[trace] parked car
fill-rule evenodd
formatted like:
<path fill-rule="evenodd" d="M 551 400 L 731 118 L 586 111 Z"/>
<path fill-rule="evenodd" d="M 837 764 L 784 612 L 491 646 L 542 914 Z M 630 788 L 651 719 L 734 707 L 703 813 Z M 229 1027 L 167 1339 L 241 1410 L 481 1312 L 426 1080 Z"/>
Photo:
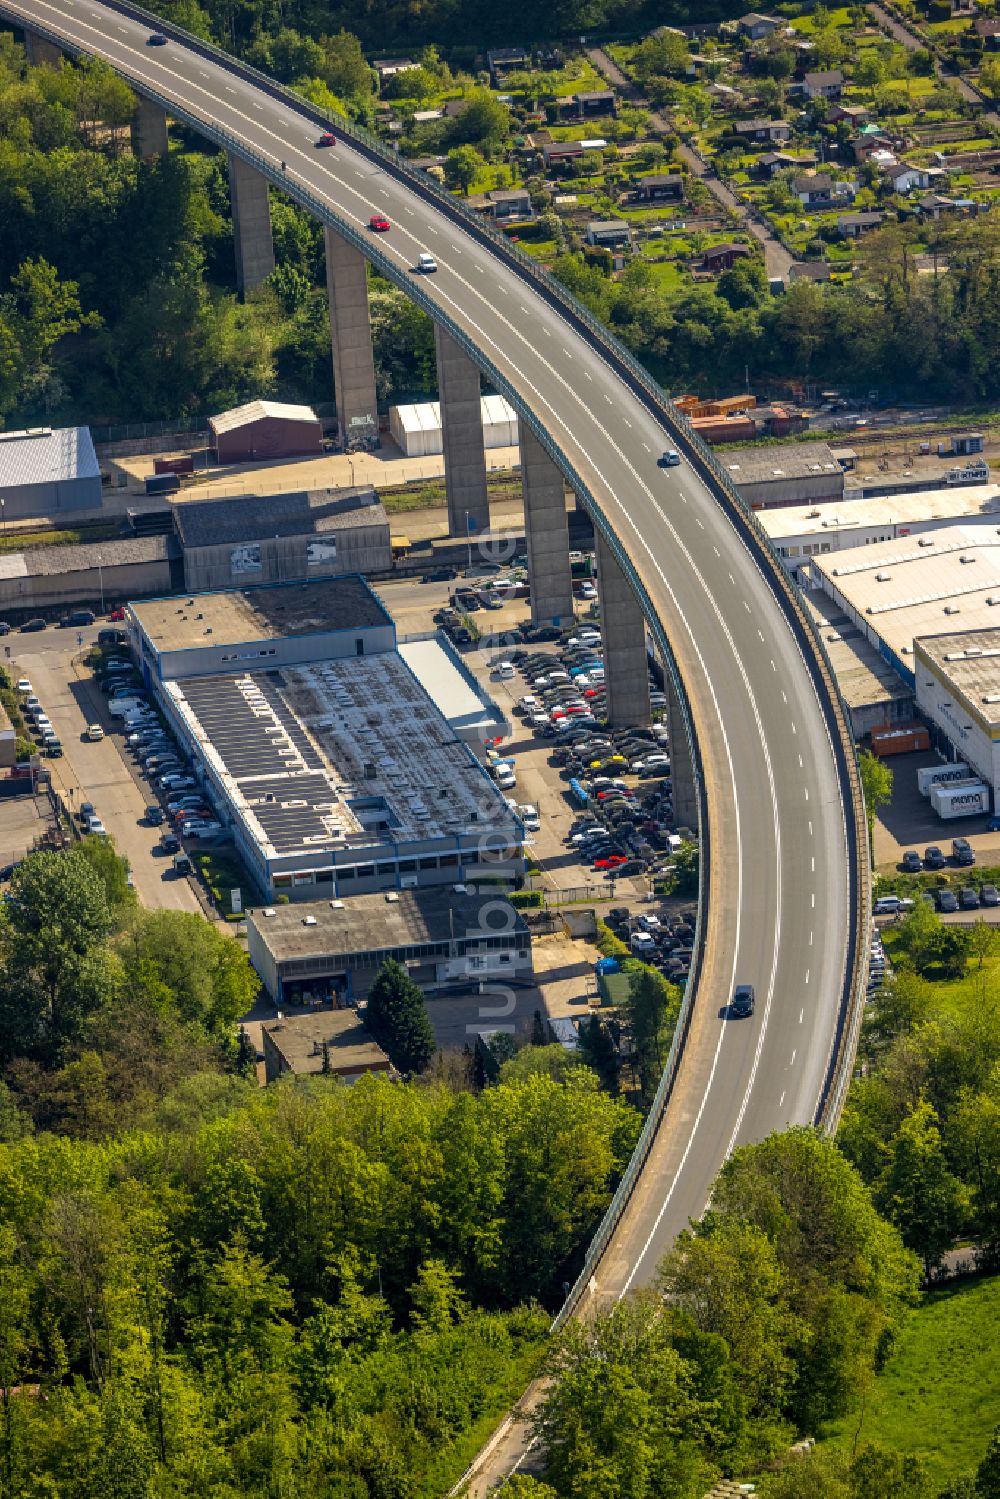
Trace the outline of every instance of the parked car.
<path fill-rule="evenodd" d="M 101 741 L 105 736 L 103 727 L 99 724 L 92 724 L 87 727 L 86 734 L 87 741 L 95 742 Z"/>
<path fill-rule="evenodd" d="M 907 850 L 903 855 L 901 863 L 903 871 L 909 873 L 920 873 L 922 868 L 922 861 L 918 852 L 914 850 Z"/>
<path fill-rule="evenodd" d="M 959 901 L 952 889 L 944 888 L 937 892 L 937 904 L 939 912 L 944 913 L 953 913 L 959 911 Z"/>
<path fill-rule="evenodd" d="M 1000 905 L 1000 892 L 998 892 L 996 886 L 992 884 L 984 884 L 981 888 L 980 895 L 981 904 L 985 907 L 995 907 Z"/>
<path fill-rule="evenodd" d="M 157 804 L 148 804 L 145 809 L 145 819 L 148 824 L 152 826 L 157 826 L 162 825 L 165 820 L 165 815 L 161 807 Z"/>
<path fill-rule="evenodd" d="M 37 617 L 27 621 L 21 625 L 20 629 L 21 633 L 34 633 L 44 631 L 47 627 L 47 620 Z"/>
<path fill-rule="evenodd" d="M 977 887 L 973 886 L 968 886 L 962 888 L 959 894 L 960 905 L 962 909 L 978 909 L 980 905 L 980 893 Z"/>
<path fill-rule="evenodd" d="M 933 870 L 941 869 L 945 867 L 946 861 L 942 850 L 937 846 L 928 846 L 924 852 L 924 862 L 927 868 Z"/>

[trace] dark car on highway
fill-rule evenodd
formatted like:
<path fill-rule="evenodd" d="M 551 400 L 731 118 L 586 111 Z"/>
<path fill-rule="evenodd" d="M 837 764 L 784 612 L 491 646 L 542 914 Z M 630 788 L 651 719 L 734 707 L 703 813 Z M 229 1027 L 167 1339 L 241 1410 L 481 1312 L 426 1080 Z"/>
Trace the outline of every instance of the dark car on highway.
<path fill-rule="evenodd" d="M 754 1011 L 755 997 L 753 985 L 741 984 L 735 987 L 730 1007 L 730 1011 L 733 1016 L 739 1018 L 749 1017 Z"/>

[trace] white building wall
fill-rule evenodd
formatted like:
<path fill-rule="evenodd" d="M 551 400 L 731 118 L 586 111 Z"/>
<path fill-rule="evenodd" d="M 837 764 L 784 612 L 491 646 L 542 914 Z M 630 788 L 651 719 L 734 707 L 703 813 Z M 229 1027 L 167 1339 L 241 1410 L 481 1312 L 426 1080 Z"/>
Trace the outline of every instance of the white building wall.
<path fill-rule="evenodd" d="M 995 807 L 1000 789 L 1000 738 L 993 739 L 988 729 L 975 714 L 970 713 L 948 685 L 922 656 L 915 662 L 917 707 L 923 716 L 946 736 L 959 758 L 967 762 L 971 770 L 992 789 Z"/>

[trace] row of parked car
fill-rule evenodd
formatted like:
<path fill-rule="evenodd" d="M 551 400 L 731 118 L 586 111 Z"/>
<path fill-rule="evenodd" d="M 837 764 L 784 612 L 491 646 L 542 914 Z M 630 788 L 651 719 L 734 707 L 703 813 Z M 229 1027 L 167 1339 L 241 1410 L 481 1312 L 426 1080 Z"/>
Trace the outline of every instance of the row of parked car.
<path fill-rule="evenodd" d="M 21 712 L 33 735 L 43 752 L 50 757 L 62 757 L 63 748 L 53 725 L 31 683 L 27 677 L 22 677 L 14 684 L 21 699 Z"/>
<path fill-rule="evenodd" d="M 604 919 L 618 938 L 627 943 L 632 953 L 660 971 L 673 982 L 683 983 L 688 977 L 692 958 L 696 916 L 695 910 L 686 910 L 669 915 L 650 912 L 635 916 L 625 907 L 611 909 Z M 596 966 L 613 972 L 617 965 L 616 960 L 604 959 Z"/>
<path fill-rule="evenodd" d="M 940 847 L 935 844 L 925 848 L 923 856 L 916 850 L 905 850 L 901 860 L 901 869 L 907 873 L 920 873 L 925 868 L 930 871 L 938 871 L 947 867 L 948 860 Z M 951 849 L 951 860 L 956 867 L 968 867 L 976 864 L 975 853 L 967 839 L 963 837 L 957 837 L 952 840 Z"/>
<path fill-rule="evenodd" d="M 516 649 L 493 660 L 491 674 L 498 680 L 510 679 L 518 671 L 531 689 L 518 703 L 518 711 L 535 733 L 543 737 L 554 738 L 574 720 L 586 728 L 606 717 L 607 703 L 602 636 L 600 628 L 594 622 L 578 623 L 564 633 L 556 653 Z M 654 688 L 649 696 L 654 712 L 663 711 L 667 705 L 666 695 Z"/>
<path fill-rule="evenodd" d="M 921 891 L 918 897 L 935 906 L 942 914 L 953 913 L 961 909 L 991 908 L 1000 905 L 1000 892 L 991 882 L 978 886 L 971 884 L 956 890 L 952 887 L 943 886 L 935 891 Z M 891 894 L 877 897 L 874 903 L 874 914 L 902 916 L 914 908 L 916 899 Z"/>
<path fill-rule="evenodd" d="M 145 820 L 152 826 L 167 825 L 161 839 L 164 851 L 183 860 L 180 838 L 211 840 L 223 834 L 223 828 L 200 790 L 189 760 L 152 705 L 129 660 L 112 656 L 105 661 L 101 674 L 102 688 L 108 694 L 110 714 L 121 719 L 126 745 L 141 768 L 143 776 L 160 792 L 165 804 L 152 803 L 146 807 Z"/>

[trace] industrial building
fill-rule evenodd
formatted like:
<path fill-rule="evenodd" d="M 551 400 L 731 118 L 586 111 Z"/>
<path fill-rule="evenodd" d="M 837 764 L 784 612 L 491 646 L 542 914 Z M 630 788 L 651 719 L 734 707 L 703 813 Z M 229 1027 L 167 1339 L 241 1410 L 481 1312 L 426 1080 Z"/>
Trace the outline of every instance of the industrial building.
<path fill-rule="evenodd" d="M 86 427 L 55 429 L 46 427 L 0 433 L 0 496 L 2 500 L 2 515 L 4 523 L 28 518 L 53 516 L 64 512 L 100 509 L 102 502 L 102 486 L 100 470 L 90 432 Z"/>
<path fill-rule="evenodd" d="M 143 595 L 158 594 L 180 585 L 179 548 L 173 537 L 161 535 L 66 546 L 42 547 L 0 555 L 0 617 L 11 623 L 23 617 L 51 614 L 78 604 L 109 607 Z"/>
<path fill-rule="evenodd" d="M 1000 485 L 988 484 L 979 486 L 953 487 L 867 499 L 850 499 L 841 504 L 791 506 L 762 511 L 758 521 L 788 569 L 797 576 L 815 556 L 823 556 L 947 527 L 957 522 L 995 524 L 1000 516 Z"/>
<path fill-rule="evenodd" d="M 380 573 L 392 567 L 389 519 L 371 486 L 339 490 L 302 491 L 272 495 L 176 502 L 171 505 L 174 527 L 184 551 L 184 585 L 191 593 L 254 584 L 294 582 L 359 573 Z"/>
<path fill-rule="evenodd" d="M 756 510 L 779 506 L 791 506 L 844 500 L 844 470 L 827 444 L 820 442 L 803 442 L 783 445 L 731 449 L 719 455 L 722 466 L 730 476 L 747 505 Z"/>
<path fill-rule="evenodd" d="M 997 625 L 1000 606 L 1000 528 L 982 525 L 954 525 L 923 535 L 874 544 L 845 555 L 812 558 L 811 579 L 826 592 L 910 687 L 915 687 L 913 642 L 915 638 L 990 629 Z"/>
<path fill-rule="evenodd" d="M 129 606 L 130 640 L 141 670 L 226 823 L 251 874 L 266 898 L 316 899 L 522 873 L 521 828 L 481 763 L 455 734 L 397 651 L 393 621 L 362 578 L 154 599 Z"/>
<path fill-rule="evenodd" d="M 480 896 L 464 888 L 443 890 L 404 890 L 395 895 L 368 895 L 349 901 L 315 901 L 305 905 L 256 908 L 247 912 L 248 947 L 250 960 L 276 1004 L 295 1003 L 307 996 L 325 998 L 335 994 L 350 1001 L 365 998 L 384 961 L 397 960 L 425 991 L 475 987 L 496 980 L 532 983 L 533 975 L 530 933 L 522 914 L 494 896 Z"/>
<path fill-rule="evenodd" d="M 403 640 L 399 646 L 399 654 L 429 697 L 440 711 L 457 737 L 476 747 L 511 735 L 511 724 L 452 647 L 439 634 Z"/>
<path fill-rule="evenodd" d="M 804 604 L 822 641 L 849 715 L 852 733 L 858 741 L 883 727 L 910 723 L 914 713 L 914 693 L 855 623 L 826 593 L 819 589 L 809 589 L 803 595 Z"/>
<path fill-rule="evenodd" d="M 439 401 L 390 407 L 389 422 L 391 436 L 405 457 L 424 457 L 440 455 L 444 452 L 440 405 Z M 485 449 L 517 447 L 519 441 L 517 414 L 503 396 L 489 395 L 481 398 L 483 440 Z"/>
<path fill-rule="evenodd" d="M 965 762 L 991 791 L 995 808 L 1000 790 L 1000 626 L 954 635 L 923 636 L 914 642 L 914 663 L 917 704 L 937 743 L 951 758 Z"/>
<path fill-rule="evenodd" d="M 305 1075 L 325 1073 L 350 1083 L 365 1075 L 373 1073 L 393 1077 L 394 1070 L 388 1057 L 371 1036 L 352 1009 L 340 1010 L 321 1010 L 303 1015 L 285 1016 L 262 1024 L 261 1033 L 266 1082 L 271 1083 L 284 1074 Z"/>
<path fill-rule="evenodd" d="M 228 464 L 322 454 L 323 449 L 323 434 L 321 422 L 311 407 L 264 400 L 259 400 L 209 418 L 213 449 L 220 464 Z"/>

